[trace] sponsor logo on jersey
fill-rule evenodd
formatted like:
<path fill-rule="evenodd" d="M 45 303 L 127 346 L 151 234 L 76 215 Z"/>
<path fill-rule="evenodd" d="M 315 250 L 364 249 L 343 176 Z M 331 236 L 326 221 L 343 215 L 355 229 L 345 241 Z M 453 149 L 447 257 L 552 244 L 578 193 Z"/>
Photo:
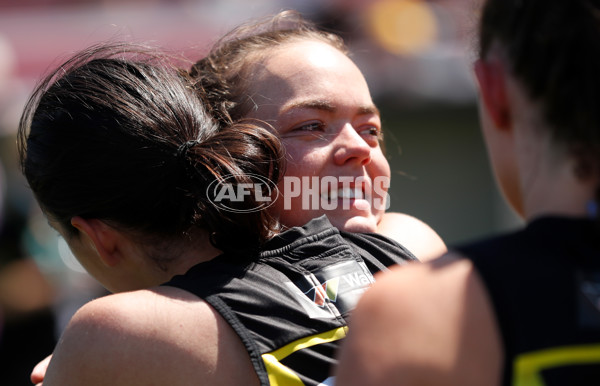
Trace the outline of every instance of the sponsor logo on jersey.
<path fill-rule="evenodd" d="M 339 278 L 333 278 L 320 285 L 314 287 L 309 290 L 304 294 L 313 300 L 312 301 L 318 306 L 322 308 L 325 304 L 327 298 L 330 301 L 335 302 L 337 298 L 337 294 L 339 283 Z"/>
<path fill-rule="evenodd" d="M 296 288 L 295 292 L 299 295 L 300 302 L 310 316 L 316 318 L 322 318 L 325 314 L 329 317 L 336 317 L 354 308 L 359 298 L 362 294 L 374 280 L 370 272 L 364 263 L 352 260 L 332 265 L 305 276 L 303 280 L 287 284 L 292 288 Z"/>

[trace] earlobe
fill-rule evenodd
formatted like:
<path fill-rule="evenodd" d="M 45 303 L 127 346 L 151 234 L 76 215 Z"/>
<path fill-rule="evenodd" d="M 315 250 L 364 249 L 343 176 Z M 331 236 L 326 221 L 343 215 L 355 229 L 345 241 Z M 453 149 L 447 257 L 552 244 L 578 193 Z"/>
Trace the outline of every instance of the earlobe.
<path fill-rule="evenodd" d="M 71 219 L 71 224 L 88 238 L 92 243 L 104 264 L 110 267 L 114 266 L 119 262 L 118 249 L 119 233 L 102 221 L 97 219 L 86 219 L 76 216 Z"/>
<path fill-rule="evenodd" d="M 501 63 L 497 61 L 489 61 L 482 59 L 478 59 L 474 64 L 474 72 L 479 84 L 482 102 L 486 111 L 492 120 L 495 126 L 500 129 L 505 129 L 510 128 L 511 120 L 510 106 L 508 102 L 504 69 Z"/>

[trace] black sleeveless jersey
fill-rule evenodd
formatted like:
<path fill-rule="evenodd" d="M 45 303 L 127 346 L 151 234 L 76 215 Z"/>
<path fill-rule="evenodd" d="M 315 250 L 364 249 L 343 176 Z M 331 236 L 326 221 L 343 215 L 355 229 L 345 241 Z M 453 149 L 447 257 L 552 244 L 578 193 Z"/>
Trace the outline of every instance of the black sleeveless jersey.
<path fill-rule="evenodd" d="M 176 277 L 166 284 L 186 290 L 205 300 L 230 324 L 245 345 L 262 385 L 332 385 L 331 369 L 335 361 L 335 352 L 342 338 L 346 336 L 348 314 L 364 291 L 373 281 L 372 274 L 394 264 L 401 264 L 417 259 L 398 243 L 377 234 L 354 234 L 341 232 L 331 226 L 324 215 L 300 227 L 293 228 L 273 238 L 253 261 L 244 263 L 225 255 L 195 266 L 184 275 Z"/>
<path fill-rule="evenodd" d="M 600 385 L 600 229 L 595 221 L 585 219 L 549 217 L 535 220 L 523 230 L 510 234 L 456 249 L 471 260 L 484 282 L 491 298 L 503 340 L 504 358 L 503 385 Z"/>

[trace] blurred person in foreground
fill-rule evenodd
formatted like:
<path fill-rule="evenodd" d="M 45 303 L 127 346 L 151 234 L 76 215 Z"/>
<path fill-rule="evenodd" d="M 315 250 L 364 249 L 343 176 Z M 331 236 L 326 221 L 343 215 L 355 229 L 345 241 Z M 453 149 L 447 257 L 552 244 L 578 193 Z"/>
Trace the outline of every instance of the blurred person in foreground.
<path fill-rule="evenodd" d="M 482 129 L 495 175 L 507 201 L 528 222 L 524 229 L 460 247 L 436 261 L 383 274 L 361 300 L 351 320 L 349 336 L 342 348 L 337 375 L 338 385 L 596 385 L 600 377 L 600 225 L 597 207 L 600 191 L 600 2 L 594 0 L 487 0 L 480 23 L 480 56 L 474 67 L 480 89 Z"/>

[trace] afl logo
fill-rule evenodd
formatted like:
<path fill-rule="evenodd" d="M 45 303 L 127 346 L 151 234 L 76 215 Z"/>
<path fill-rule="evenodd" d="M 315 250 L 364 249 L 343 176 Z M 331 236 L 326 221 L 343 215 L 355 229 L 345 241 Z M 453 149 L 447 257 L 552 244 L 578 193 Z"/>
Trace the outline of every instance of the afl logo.
<path fill-rule="evenodd" d="M 238 182 L 235 175 L 230 175 L 218 180 L 213 181 L 207 188 L 207 197 L 215 206 L 228 212 L 246 213 L 255 212 L 266 209 L 274 203 L 279 192 L 275 183 L 265 177 L 254 174 L 246 174 L 245 176 L 250 178 L 251 181 L 242 183 Z M 249 208 L 243 203 L 250 198 L 253 198 L 255 202 L 255 207 Z"/>

